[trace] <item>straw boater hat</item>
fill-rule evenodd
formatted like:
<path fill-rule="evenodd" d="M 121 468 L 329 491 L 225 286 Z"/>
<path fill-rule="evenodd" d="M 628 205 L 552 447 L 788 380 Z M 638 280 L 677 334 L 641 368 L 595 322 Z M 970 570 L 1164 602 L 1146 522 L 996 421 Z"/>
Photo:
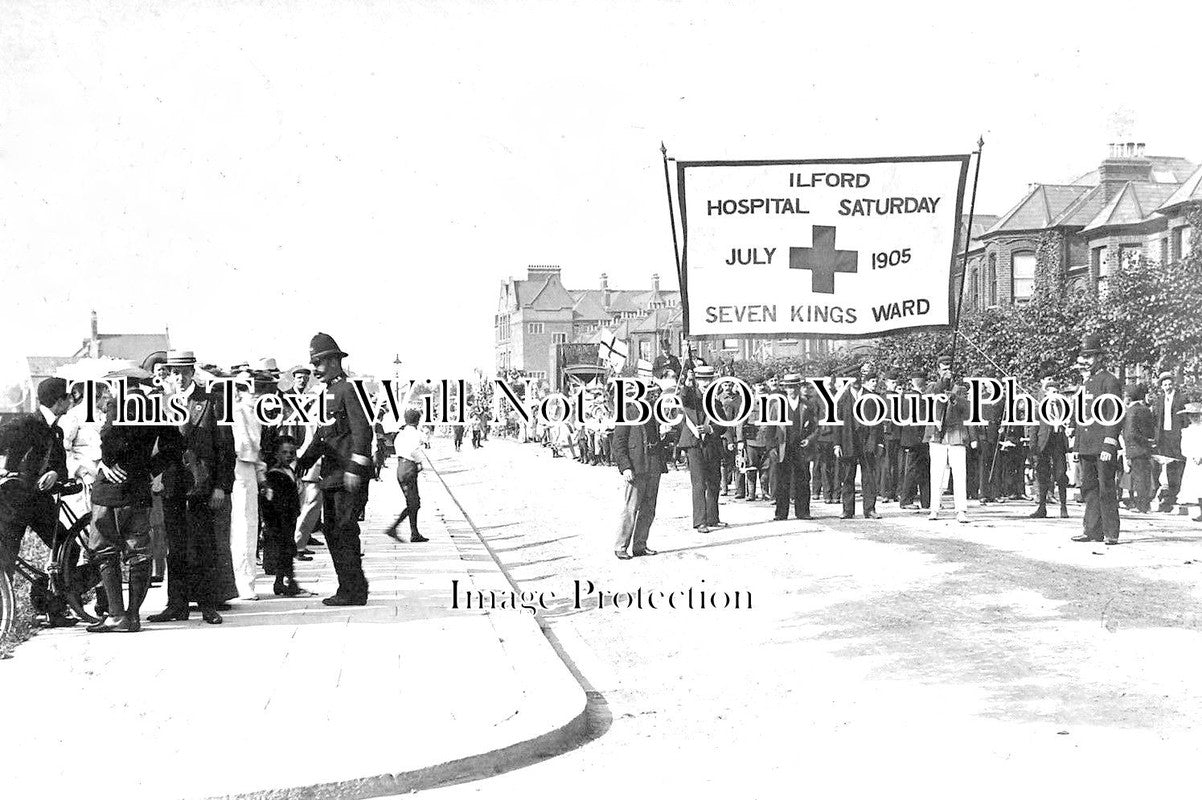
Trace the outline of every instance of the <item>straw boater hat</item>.
<path fill-rule="evenodd" d="M 1186 415 L 1191 416 L 1198 415 L 1202 415 L 1202 402 L 1192 402 L 1187 404 L 1178 412 L 1178 415 Z"/>
<path fill-rule="evenodd" d="M 334 355 L 340 358 L 344 358 L 349 355 L 340 349 L 333 337 L 325 333 L 320 332 L 311 339 L 310 348 L 310 358 L 311 362 L 315 361 L 328 356 Z"/>
<path fill-rule="evenodd" d="M 172 350 L 167 352 L 166 357 L 166 366 L 173 367 L 196 366 L 197 361 L 193 351 L 189 350 Z"/>
<path fill-rule="evenodd" d="M 1158 381 L 1169 380 L 1174 380 L 1176 375 L 1171 371 L 1162 371 L 1158 377 Z"/>
<path fill-rule="evenodd" d="M 785 387 L 800 386 L 802 381 L 800 375 L 796 373 L 788 373 L 783 376 L 780 384 Z"/>
<path fill-rule="evenodd" d="M 157 365 L 161 364 L 166 364 L 168 359 L 168 352 L 159 350 L 151 353 L 141 362 L 141 368 L 152 373 Z"/>
<path fill-rule="evenodd" d="M 694 377 L 699 380 L 713 380 L 715 376 L 715 371 L 713 367 L 704 364 L 694 367 Z"/>

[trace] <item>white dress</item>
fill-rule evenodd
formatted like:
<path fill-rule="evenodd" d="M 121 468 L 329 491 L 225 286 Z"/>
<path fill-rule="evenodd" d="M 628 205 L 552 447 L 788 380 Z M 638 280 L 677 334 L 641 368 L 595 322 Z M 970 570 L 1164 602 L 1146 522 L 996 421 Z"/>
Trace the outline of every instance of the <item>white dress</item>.
<path fill-rule="evenodd" d="M 1202 424 L 1194 423 L 1182 431 L 1181 451 L 1186 460 L 1179 495 L 1180 501 L 1184 503 L 1195 503 L 1202 497 L 1202 464 L 1196 463 L 1196 459 L 1202 459 Z"/>

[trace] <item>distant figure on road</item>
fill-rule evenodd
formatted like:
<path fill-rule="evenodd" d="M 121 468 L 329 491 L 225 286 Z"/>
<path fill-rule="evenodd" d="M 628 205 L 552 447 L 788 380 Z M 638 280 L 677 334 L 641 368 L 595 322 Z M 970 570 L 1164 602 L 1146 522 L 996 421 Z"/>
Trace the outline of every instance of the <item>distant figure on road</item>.
<path fill-rule="evenodd" d="M 422 450 L 425 449 L 425 438 L 418 426 L 421 418 L 421 412 L 416 409 L 407 409 L 404 414 L 405 424 L 396 436 L 395 447 L 398 459 L 397 479 L 406 501 L 406 507 L 391 526 L 384 532 L 390 537 L 400 540 L 396 532 L 400 524 L 408 517 L 410 525 L 410 542 L 418 544 L 429 540 L 419 533 L 417 518 L 420 507 L 420 498 L 417 481 L 417 476 L 421 469 Z"/>

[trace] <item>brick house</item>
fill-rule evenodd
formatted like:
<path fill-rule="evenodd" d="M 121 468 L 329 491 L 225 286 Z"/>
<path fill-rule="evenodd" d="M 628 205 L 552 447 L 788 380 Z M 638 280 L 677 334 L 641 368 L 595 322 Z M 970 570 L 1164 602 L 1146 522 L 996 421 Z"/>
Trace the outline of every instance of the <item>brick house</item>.
<path fill-rule="evenodd" d="M 1202 209 L 1202 167 L 1181 157 L 1145 156 L 1143 143 L 1111 144 L 1110 154 L 1096 169 L 1066 184 L 1033 184 L 1027 194 L 1007 213 L 993 220 L 986 230 L 975 224 L 966 262 L 961 257 L 959 274 L 968 276 L 963 297 L 965 309 L 1025 302 L 1040 292 L 1057 296 L 1090 291 L 1105 291 L 1107 277 L 1118 267 L 1135 259 L 1165 263 L 1188 254 L 1191 238 L 1190 214 Z"/>

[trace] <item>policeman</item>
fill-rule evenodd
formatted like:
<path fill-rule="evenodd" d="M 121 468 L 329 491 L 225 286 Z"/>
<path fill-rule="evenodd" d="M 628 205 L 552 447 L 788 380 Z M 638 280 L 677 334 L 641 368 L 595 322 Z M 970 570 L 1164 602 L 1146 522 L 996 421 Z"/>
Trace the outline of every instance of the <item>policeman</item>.
<path fill-rule="evenodd" d="M 1121 424 L 1105 424 L 1092 414 L 1091 408 L 1095 408 L 1110 419 L 1121 418 L 1122 402 L 1122 387 L 1117 377 L 1104 367 L 1104 354 L 1097 334 L 1085 338 L 1077 363 L 1084 380 L 1083 392 L 1086 411 L 1085 418 L 1078 421 L 1076 441 L 1081 476 L 1079 485 L 1085 505 L 1084 528 L 1082 535 L 1072 537 L 1075 542 L 1104 542 L 1108 545 L 1118 544 L 1120 526 L 1116 478 L 1118 440 Z"/>
<path fill-rule="evenodd" d="M 319 333 L 311 339 L 310 358 L 316 377 L 326 385 L 328 415 L 332 423 L 317 430 L 312 445 L 298 461 L 298 471 L 306 471 L 321 458 L 320 487 L 324 514 L 328 526 L 326 543 L 338 578 L 336 594 L 321 601 L 328 606 L 366 606 L 368 594 L 368 583 L 362 570 L 359 518 L 368 500 L 368 479 L 372 473 L 371 445 L 372 439 L 371 425 L 353 387 L 346 379 L 342 361 L 347 355 L 329 334 Z"/>

